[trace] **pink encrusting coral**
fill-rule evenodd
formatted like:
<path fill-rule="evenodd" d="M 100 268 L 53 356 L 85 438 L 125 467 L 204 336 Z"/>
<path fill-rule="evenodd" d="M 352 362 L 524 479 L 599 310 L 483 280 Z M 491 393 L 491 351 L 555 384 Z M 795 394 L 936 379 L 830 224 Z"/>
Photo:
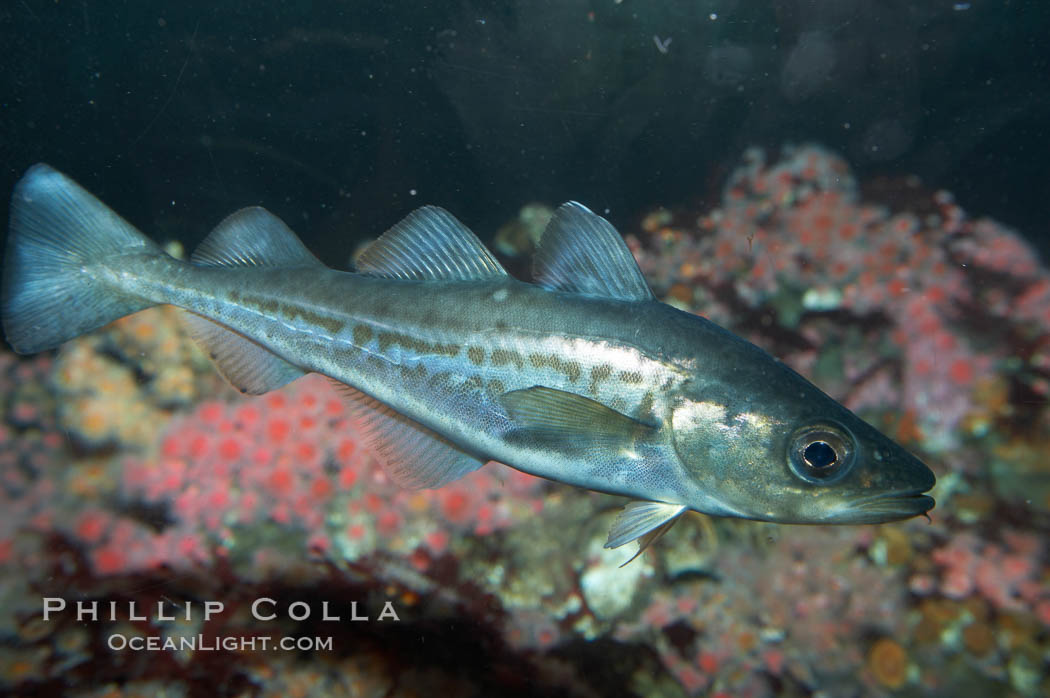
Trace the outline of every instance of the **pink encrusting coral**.
<path fill-rule="evenodd" d="M 233 403 L 210 401 L 169 422 L 158 441 L 157 451 L 123 460 L 120 498 L 130 507 L 153 511 L 156 521 L 136 521 L 98 510 L 86 512 L 73 524 L 72 533 L 89 548 L 97 571 L 102 574 L 150 569 L 163 565 L 181 569 L 209 564 L 217 554 L 235 561 L 248 552 L 252 561 L 269 546 L 285 555 L 298 546 L 300 554 L 340 552 L 354 558 L 376 549 L 405 552 L 422 545 L 440 556 L 452 537 L 465 533 L 488 534 L 543 506 L 535 496 L 540 480 L 494 464 L 444 488 L 413 493 L 393 486 L 364 446 L 338 394 L 324 377 L 310 376 L 281 391 Z"/>
<path fill-rule="evenodd" d="M 644 272 L 675 299 L 730 327 L 739 327 L 747 312 L 774 313 L 773 326 L 796 331 L 810 343 L 828 342 L 827 328 L 800 324 L 803 319 L 833 312 L 860 320 L 859 330 L 879 328 L 879 336 L 853 340 L 860 350 L 847 345 L 847 366 L 838 381 L 839 394 L 854 409 L 891 404 L 915 420 L 926 449 L 945 450 L 959 444 L 961 422 L 973 404 L 973 389 L 1008 353 L 1003 341 L 989 342 L 986 333 L 1050 336 L 1050 278 L 1030 248 L 1015 232 L 988 219 L 971 220 L 945 191 L 922 202 L 919 214 L 861 203 L 857 184 L 844 160 L 818 146 L 786 147 L 777 161 L 769 162 L 764 151 L 752 148 L 728 180 L 720 208 L 699 218 L 696 228 L 676 228 L 657 216 L 646 221 L 647 237 L 632 242 Z M 785 359 L 807 373 L 821 352 L 796 348 L 783 353 Z M 1028 359 L 1034 372 L 1026 378 L 1033 389 L 1046 394 L 1045 368 L 1034 355 Z M 885 356 L 896 351 L 903 369 L 887 376 Z M 769 339 L 745 325 L 739 328 L 761 344 Z M 840 325 L 839 342 L 851 341 Z M 893 341 L 884 348 L 869 340 Z"/>
<path fill-rule="evenodd" d="M 29 543 L 19 537 L 24 529 L 47 530 L 56 517 L 49 505 L 60 485 L 50 475 L 50 471 L 65 453 L 65 439 L 57 424 L 54 401 L 46 389 L 47 377 L 54 366 L 52 358 L 44 356 L 28 360 L 17 360 L 12 354 L 0 353 L 0 512 L 0 564 L 14 562 L 19 549 Z"/>
<path fill-rule="evenodd" d="M 999 543 L 985 541 L 970 533 L 960 533 L 932 552 L 932 558 L 941 571 L 940 591 L 949 598 L 962 599 L 977 593 L 998 609 L 1017 611 L 1036 609 L 1040 621 L 1050 626 L 1050 583 L 1043 576 L 1045 572 L 1041 562 L 1046 542 L 1031 534 L 1008 529 L 1002 533 L 1003 542 Z"/>
<path fill-rule="evenodd" d="M 1050 278 L 1018 236 L 992 221 L 970 219 L 949 195 L 912 187 L 885 207 L 866 204 L 844 161 L 818 147 L 787 148 L 774 162 L 755 149 L 730 179 L 719 209 L 681 227 L 666 210 L 648 217 L 631 244 L 660 298 L 708 316 L 770 349 L 925 458 L 940 476 L 932 518 L 876 527 L 777 527 L 689 514 L 635 562 L 619 567 L 634 550 L 602 548 L 622 500 L 542 481 L 495 463 L 438 490 L 402 491 L 378 465 L 338 391 L 318 375 L 249 399 L 227 390 L 179 329 L 172 308 L 148 310 L 67 345 L 54 361 L 0 355 L 0 581 L 0 632 L 21 642 L 0 647 L 0 690 L 16 662 L 24 669 L 12 685 L 34 692 L 40 675 L 66 681 L 62 643 L 32 622 L 48 584 L 89 599 L 113 589 L 123 598 L 235 596 L 226 584 L 265 595 L 366 590 L 396 599 L 407 623 L 420 622 L 413 651 L 458 626 L 523 661 L 548 659 L 560 675 L 573 668 L 577 647 L 596 647 L 632 664 L 614 690 L 642 695 L 884 695 L 892 691 L 949 694 L 959 682 L 1027 696 L 1045 694 L 1050 627 L 1050 571 L 1045 540 L 1050 409 Z M 185 692 L 161 655 L 142 655 L 132 670 L 95 635 L 76 656 L 116 677 L 152 676 L 160 688 Z M 218 660 L 261 677 L 274 658 L 233 653 Z M 328 666 L 318 653 L 295 660 L 303 672 Z M 208 653 L 190 659 L 199 674 Z"/>
<path fill-rule="evenodd" d="M 721 689 L 734 696 L 770 696 L 772 677 L 789 674 L 806 685 L 821 686 L 832 693 L 857 682 L 855 668 L 862 660 L 863 648 L 855 641 L 859 634 L 873 631 L 901 636 L 906 633 L 906 621 L 899 612 L 906 593 L 893 570 L 873 566 L 861 550 L 865 539 L 856 529 L 838 528 L 812 529 L 785 529 L 783 537 L 767 550 L 757 551 L 743 544 L 719 548 L 712 572 L 727 579 L 725 584 L 683 579 L 676 585 L 653 591 L 636 623 L 623 623 L 616 631 L 621 638 L 650 637 L 662 660 L 690 695 L 708 695 Z"/>
<path fill-rule="evenodd" d="M 80 445 L 88 449 L 115 447 L 148 447 L 155 440 L 158 422 L 168 419 L 173 408 L 190 405 L 221 388 L 214 371 L 205 357 L 185 337 L 179 321 L 179 310 L 169 306 L 161 306 L 128 316 L 115 322 L 104 331 L 92 333 L 66 345 L 59 353 L 48 384 L 59 397 L 58 411 L 61 424 Z"/>

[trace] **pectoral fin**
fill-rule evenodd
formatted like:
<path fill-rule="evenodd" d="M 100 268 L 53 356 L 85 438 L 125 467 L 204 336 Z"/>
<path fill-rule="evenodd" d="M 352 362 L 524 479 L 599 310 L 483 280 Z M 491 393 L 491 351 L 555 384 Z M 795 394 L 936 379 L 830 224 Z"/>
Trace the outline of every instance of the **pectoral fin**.
<path fill-rule="evenodd" d="M 628 564 L 636 558 L 664 534 L 687 509 L 684 505 L 659 502 L 631 501 L 619 515 L 611 528 L 605 548 L 617 548 L 633 540 L 638 540 L 639 546 L 637 553 L 620 566 Z"/>
<path fill-rule="evenodd" d="M 657 431 L 655 427 L 618 412 L 594 400 L 572 393 L 542 386 L 535 386 L 530 388 L 512 391 L 502 395 L 500 401 L 511 420 L 518 429 L 518 438 L 528 438 L 566 448 L 588 448 L 598 445 L 623 451 L 632 452 L 639 441 L 652 438 Z"/>

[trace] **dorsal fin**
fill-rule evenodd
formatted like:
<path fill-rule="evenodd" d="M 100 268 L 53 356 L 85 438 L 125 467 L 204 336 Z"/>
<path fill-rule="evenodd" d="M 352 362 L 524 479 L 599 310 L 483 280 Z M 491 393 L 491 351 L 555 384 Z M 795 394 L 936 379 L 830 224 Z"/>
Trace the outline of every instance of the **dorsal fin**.
<path fill-rule="evenodd" d="M 567 202 L 556 210 L 543 234 L 533 261 L 533 275 L 536 282 L 545 288 L 632 301 L 653 300 L 654 296 L 630 251 L 620 235 L 608 221 L 576 202 Z"/>
<path fill-rule="evenodd" d="M 261 207 L 248 207 L 236 211 L 223 220 L 196 249 L 190 258 L 193 263 L 206 266 L 250 266 L 285 267 L 323 266 L 321 262 L 306 248 L 292 230 L 273 214 Z"/>
<path fill-rule="evenodd" d="M 465 281 L 505 276 L 507 272 L 472 232 L 444 209 L 433 206 L 425 206 L 410 213 L 366 249 L 357 260 L 357 270 L 370 275 L 409 280 L 427 280 L 436 279 Z"/>

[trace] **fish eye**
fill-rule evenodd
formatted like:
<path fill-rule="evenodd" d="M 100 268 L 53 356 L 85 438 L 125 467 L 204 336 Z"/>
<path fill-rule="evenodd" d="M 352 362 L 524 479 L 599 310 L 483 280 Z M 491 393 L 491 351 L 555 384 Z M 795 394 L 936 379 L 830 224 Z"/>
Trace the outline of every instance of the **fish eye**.
<path fill-rule="evenodd" d="M 833 424 L 823 423 L 816 425 L 808 425 L 797 430 L 790 441 L 789 463 L 793 472 L 802 479 L 813 484 L 829 484 L 839 480 L 848 472 L 854 460 L 855 442 L 851 434 L 843 428 Z"/>
<path fill-rule="evenodd" d="M 809 443 L 802 451 L 802 456 L 805 461 L 811 468 L 819 470 L 833 467 L 837 461 L 837 454 L 833 446 L 822 440 L 817 440 Z"/>

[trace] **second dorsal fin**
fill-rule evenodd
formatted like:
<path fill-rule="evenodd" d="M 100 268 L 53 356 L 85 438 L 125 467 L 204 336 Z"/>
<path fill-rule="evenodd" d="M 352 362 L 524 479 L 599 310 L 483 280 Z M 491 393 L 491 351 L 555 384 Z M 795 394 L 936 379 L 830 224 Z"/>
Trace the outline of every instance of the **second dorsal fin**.
<path fill-rule="evenodd" d="M 371 275 L 408 280 L 424 280 L 435 279 L 464 281 L 506 276 L 507 272 L 472 232 L 444 209 L 433 206 L 424 206 L 409 214 L 363 251 L 356 262 L 359 272 Z"/>
<path fill-rule="evenodd" d="M 631 301 L 653 300 L 654 296 L 629 249 L 618 232 L 608 221 L 576 202 L 567 202 L 556 210 L 543 234 L 533 261 L 533 275 L 537 283 L 546 288 Z"/>
<path fill-rule="evenodd" d="M 306 248 L 292 230 L 273 214 L 261 207 L 250 207 L 241 209 L 228 216 L 211 232 L 192 254 L 191 261 L 196 264 L 206 266 L 249 266 L 284 267 L 323 266 L 321 262 Z"/>

